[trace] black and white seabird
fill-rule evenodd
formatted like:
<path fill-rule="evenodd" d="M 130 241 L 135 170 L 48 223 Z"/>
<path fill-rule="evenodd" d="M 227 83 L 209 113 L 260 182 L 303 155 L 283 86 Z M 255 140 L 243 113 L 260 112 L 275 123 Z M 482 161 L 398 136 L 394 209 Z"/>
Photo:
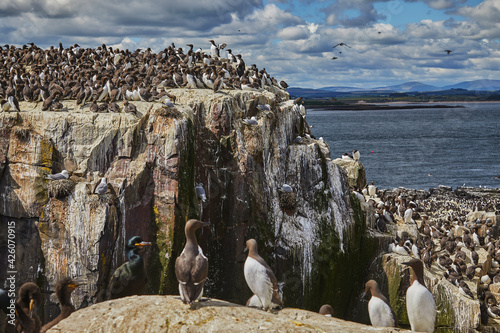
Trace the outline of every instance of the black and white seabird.
<path fill-rule="evenodd" d="M 422 261 L 418 259 L 413 259 L 408 262 L 402 263 L 409 266 L 413 269 L 411 280 L 411 284 L 406 293 L 406 304 L 408 317 L 412 331 L 425 332 L 433 332 L 435 327 L 436 313 L 436 306 L 434 298 L 430 291 L 426 287 L 423 277 L 424 271 L 424 267 Z"/>
<path fill-rule="evenodd" d="M 271 303 L 275 303 L 283 307 L 283 303 L 278 293 L 278 284 L 275 276 L 271 269 L 258 253 L 257 244 L 255 239 L 249 239 L 246 243 L 248 251 L 248 255 L 244 265 L 244 274 L 247 284 L 252 291 L 260 300 L 265 310 L 267 310 L 271 307 Z"/>
<path fill-rule="evenodd" d="M 355 150 L 353 150 L 352 155 L 354 160 L 358 161 L 360 159 L 360 155 L 359 151 Z"/>
<path fill-rule="evenodd" d="M 374 280 L 369 280 L 365 285 L 365 290 L 364 294 L 371 293 L 371 298 L 368 304 L 368 309 L 370 320 L 372 325 L 378 327 L 397 327 L 397 318 L 395 313 L 391 307 L 386 297 L 382 293 L 379 288 L 378 283 Z"/>
<path fill-rule="evenodd" d="M 205 257 L 201 248 L 198 244 L 195 233 L 197 229 L 205 226 L 209 226 L 210 222 L 202 222 L 196 219 L 192 219 L 187 222 L 185 227 L 186 243 L 182 252 L 175 262 L 175 272 L 179 285 L 179 291 L 182 301 L 186 304 L 192 304 L 201 298 L 203 293 L 204 285 L 208 275 L 208 259 Z"/>

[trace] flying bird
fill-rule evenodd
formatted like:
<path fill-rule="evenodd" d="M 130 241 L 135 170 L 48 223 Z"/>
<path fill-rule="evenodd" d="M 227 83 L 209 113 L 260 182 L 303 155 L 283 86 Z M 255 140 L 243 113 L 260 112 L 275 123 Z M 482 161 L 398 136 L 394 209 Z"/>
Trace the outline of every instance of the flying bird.
<path fill-rule="evenodd" d="M 453 50 L 445 50 L 443 51 L 447 52 L 448 56 L 452 51 Z"/>
<path fill-rule="evenodd" d="M 345 43 L 341 42 L 342 43 L 339 43 L 333 46 L 333 48 L 336 48 L 338 46 L 345 46 L 349 48 L 351 48 L 351 46 L 350 46 Z"/>

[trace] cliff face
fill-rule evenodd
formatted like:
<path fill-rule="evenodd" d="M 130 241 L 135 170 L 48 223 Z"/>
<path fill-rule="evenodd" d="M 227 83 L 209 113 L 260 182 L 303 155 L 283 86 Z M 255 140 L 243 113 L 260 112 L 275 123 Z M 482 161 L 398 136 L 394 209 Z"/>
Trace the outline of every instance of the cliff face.
<path fill-rule="evenodd" d="M 278 276 L 286 305 L 316 309 L 323 303 L 331 303 L 341 317 L 345 315 L 353 293 L 364 281 L 353 280 L 351 276 L 364 270 L 365 251 L 371 251 L 369 243 L 362 246 L 365 227 L 356 202 L 348 193 L 346 173 L 329 159 L 327 144 L 307 137 L 299 144 L 292 142 L 297 136 L 309 133 L 308 126 L 287 94 L 278 89 L 260 92 L 230 91 L 216 94 L 208 90 L 173 89 L 169 92 L 176 96 L 176 111 L 165 111 L 160 104 L 136 102 L 139 114 L 90 113 L 88 107 L 76 109 L 73 101 L 64 101 L 65 112 L 40 112 L 40 106 L 22 101 L 20 113 L 0 113 L 0 197 L 1 235 L 5 235 L 7 221 L 16 221 L 18 284 L 34 280 L 47 291 L 53 291 L 58 278 L 66 275 L 86 278 L 87 284 L 74 291 L 73 300 L 77 308 L 100 300 L 114 269 L 127 260 L 123 252 L 126 239 L 137 234 L 154 245 L 143 253 L 149 279 L 148 294 L 178 294 L 173 266 L 184 245 L 184 223 L 192 217 L 212 223 L 199 234 L 200 245 L 209 259 L 210 271 L 204 294 L 243 304 L 251 295 L 243 276 L 245 239 L 256 238 L 262 255 Z M 104 195 L 91 194 L 101 177 L 106 177 L 112 188 Z M 71 173 L 70 179 L 65 181 L 47 181 L 43 175 L 58 172 L 65 169 Z M 208 202 L 198 202 L 194 188 L 200 182 L 204 184 Z M 46 300 L 44 312 L 47 317 L 57 311 L 53 294 L 50 301 Z M 280 193 L 282 183 L 289 183 L 295 191 L 292 195 Z M 6 259 L 6 237 L 0 236 L 0 254 Z M 248 126 L 241 120 L 256 115 L 259 125 Z M 271 111 L 259 111 L 257 104 L 271 104 Z"/>

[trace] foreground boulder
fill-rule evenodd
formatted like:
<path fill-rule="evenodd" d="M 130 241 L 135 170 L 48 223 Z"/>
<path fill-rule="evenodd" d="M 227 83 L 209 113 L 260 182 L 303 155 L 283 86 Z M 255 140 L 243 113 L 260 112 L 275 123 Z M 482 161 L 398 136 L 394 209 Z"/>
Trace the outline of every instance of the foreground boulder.
<path fill-rule="evenodd" d="M 316 332 L 320 331 L 333 332 L 390 332 L 395 329 L 383 328 L 376 328 L 335 318 L 326 317 L 317 313 L 293 308 L 285 308 L 276 314 L 215 299 L 197 303 L 191 310 L 189 306 L 183 304 L 179 297 L 171 296 L 134 296 L 100 303 L 87 308 L 77 311 L 47 332 L 111 332 L 115 333 L 126 332 L 240 332 L 266 331 L 271 332 Z"/>

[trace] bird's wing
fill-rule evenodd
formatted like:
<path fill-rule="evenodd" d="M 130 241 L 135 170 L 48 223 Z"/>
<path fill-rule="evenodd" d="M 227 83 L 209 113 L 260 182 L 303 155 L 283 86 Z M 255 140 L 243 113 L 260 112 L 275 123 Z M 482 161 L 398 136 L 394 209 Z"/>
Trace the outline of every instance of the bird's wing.
<path fill-rule="evenodd" d="M 95 193 L 100 193 L 98 194 L 104 193 L 107 189 L 107 183 L 102 183 L 102 182 L 98 184 L 94 192 Z"/>
<path fill-rule="evenodd" d="M 182 254 L 176 259 L 175 266 L 175 272 L 177 279 L 180 283 L 185 284 L 190 280 L 190 270 L 185 268 L 188 266 L 186 265 L 187 259 L 186 255 L 184 253 L 180 253 Z"/>
<path fill-rule="evenodd" d="M 54 180 L 59 180 L 66 179 L 66 177 L 60 173 L 56 173 L 58 174 L 49 175 L 51 176 L 50 178 Z"/>
<path fill-rule="evenodd" d="M 108 285 L 108 299 L 124 290 L 128 285 L 128 281 L 129 281 L 128 277 L 132 275 L 128 261 L 116 269 Z"/>
<path fill-rule="evenodd" d="M 207 277 L 208 273 L 208 259 L 201 253 L 199 253 L 195 258 L 195 262 L 193 267 L 192 268 L 191 272 L 193 281 L 195 285 L 199 284 L 204 283 Z"/>

